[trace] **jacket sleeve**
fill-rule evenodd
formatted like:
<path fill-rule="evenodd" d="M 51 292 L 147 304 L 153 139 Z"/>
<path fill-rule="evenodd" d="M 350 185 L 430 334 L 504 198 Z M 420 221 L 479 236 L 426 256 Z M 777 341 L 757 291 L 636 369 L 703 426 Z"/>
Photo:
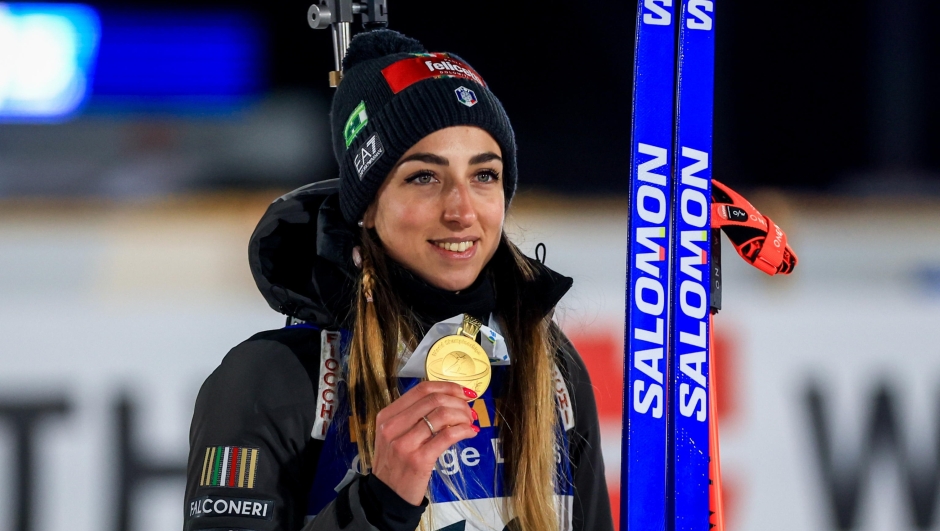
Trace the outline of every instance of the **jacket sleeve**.
<path fill-rule="evenodd" d="M 379 529 L 369 523 L 362 505 L 360 494 L 360 484 L 365 476 L 359 476 L 339 492 L 337 498 L 330 503 L 318 514 L 316 518 L 307 524 L 302 531 L 332 531 L 336 530 L 349 531 L 379 531 Z"/>
<path fill-rule="evenodd" d="M 241 529 L 255 531 L 296 531 L 303 526 L 307 503 L 306 499 L 315 470 L 321 444 L 310 436 L 313 420 L 318 364 L 295 354 L 294 349 L 279 341 L 260 339 L 256 336 L 233 349 L 204 383 L 197 397 L 191 429 L 184 514 L 184 530 L 217 529 Z M 309 341 L 315 341 L 317 334 L 310 334 Z"/>
<path fill-rule="evenodd" d="M 574 482 L 573 527 L 574 531 L 614 531 L 600 438 L 600 428 L 594 392 L 587 370 L 582 359 L 574 347 L 564 334 L 559 331 L 559 356 L 572 398 L 575 420 L 575 426 L 570 437 L 570 456 L 573 470 Z"/>
<path fill-rule="evenodd" d="M 340 491 L 336 499 L 325 507 L 316 518 L 304 527 L 302 531 L 331 531 L 335 530 L 350 531 L 413 531 L 418 528 L 423 513 L 429 502 L 426 497 L 420 506 L 413 506 L 401 498 L 391 489 L 372 475 L 360 475 Z"/>

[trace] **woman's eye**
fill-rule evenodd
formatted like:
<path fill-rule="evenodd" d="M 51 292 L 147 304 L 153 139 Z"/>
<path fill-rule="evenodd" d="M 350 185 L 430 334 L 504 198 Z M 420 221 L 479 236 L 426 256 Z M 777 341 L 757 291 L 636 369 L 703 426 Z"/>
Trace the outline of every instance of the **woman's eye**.
<path fill-rule="evenodd" d="M 478 173 L 476 177 L 479 182 L 485 183 L 494 182 L 499 180 L 499 174 L 494 171 L 483 171 Z"/>
<path fill-rule="evenodd" d="M 431 184 L 435 179 L 433 173 L 422 173 L 409 177 L 405 182 L 420 184 Z"/>

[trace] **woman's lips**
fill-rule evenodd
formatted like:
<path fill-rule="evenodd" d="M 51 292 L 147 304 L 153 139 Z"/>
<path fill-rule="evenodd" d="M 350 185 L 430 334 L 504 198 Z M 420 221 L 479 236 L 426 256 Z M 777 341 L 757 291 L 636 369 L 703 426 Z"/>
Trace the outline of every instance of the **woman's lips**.
<path fill-rule="evenodd" d="M 478 246 L 478 240 L 466 240 L 464 241 L 429 241 L 428 243 L 439 253 L 447 258 L 460 259 L 464 259 L 472 257 L 475 253 Z"/>
<path fill-rule="evenodd" d="M 476 244 L 476 240 L 465 240 L 463 241 L 432 241 L 432 243 L 445 250 L 458 253 L 463 252 L 472 247 Z"/>

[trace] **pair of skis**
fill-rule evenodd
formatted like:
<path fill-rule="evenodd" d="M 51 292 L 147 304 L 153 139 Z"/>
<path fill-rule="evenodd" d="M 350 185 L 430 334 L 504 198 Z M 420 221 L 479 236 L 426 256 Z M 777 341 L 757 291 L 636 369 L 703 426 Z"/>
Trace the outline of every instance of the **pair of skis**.
<path fill-rule="evenodd" d="M 710 460 L 717 464 L 717 428 L 711 380 L 711 304 L 712 272 L 711 183 L 714 64 L 714 0 L 659 0 L 639 0 L 635 49 L 630 200 L 625 343 L 623 437 L 621 468 L 621 531 L 706 531 L 721 524 L 718 490 L 711 501 Z"/>

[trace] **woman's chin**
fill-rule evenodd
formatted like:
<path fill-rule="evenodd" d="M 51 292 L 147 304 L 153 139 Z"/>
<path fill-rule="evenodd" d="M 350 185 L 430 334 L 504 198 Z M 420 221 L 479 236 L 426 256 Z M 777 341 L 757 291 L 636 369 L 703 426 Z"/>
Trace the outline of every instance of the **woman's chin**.
<path fill-rule="evenodd" d="M 441 272 L 439 269 L 426 275 L 419 275 L 429 284 L 437 288 L 448 291 L 461 291 L 471 286 L 476 280 L 479 275 L 479 271 Z"/>

